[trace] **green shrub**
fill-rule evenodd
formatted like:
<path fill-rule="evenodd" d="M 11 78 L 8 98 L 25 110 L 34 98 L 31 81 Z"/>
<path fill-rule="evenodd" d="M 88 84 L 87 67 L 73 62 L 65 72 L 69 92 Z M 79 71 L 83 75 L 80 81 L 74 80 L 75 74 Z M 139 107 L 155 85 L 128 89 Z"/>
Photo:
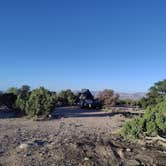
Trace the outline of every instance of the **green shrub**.
<path fill-rule="evenodd" d="M 137 118 L 133 120 L 126 123 L 121 132 L 121 135 L 126 139 L 133 139 L 131 140 L 138 138 L 142 130 L 142 126 L 140 124 L 140 120 Z"/>
<path fill-rule="evenodd" d="M 55 94 L 42 87 L 41 88 L 33 90 L 30 95 L 27 102 L 26 103 L 26 108 L 25 106 L 26 114 L 30 116 L 35 116 L 46 115 L 52 112 L 54 108 L 55 104 L 56 97 Z"/>
<path fill-rule="evenodd" d="M 139 138 L 145 136 L 155 136 L 159 135 L 163 137 L 165 137 L 166 135 L 166 114 L 165 116 L 166 110 L 166 103 L 165 101 L 152 108 L 150 107 L 146 109 L 144 116 L 136 119 L 134 119 L 126 123 L 121 132 L 121 135 L 126 139 L 134 139 Z"/>
<path fill-rule="evenodd" d="M 15 104 L 17 109 L 23 112 L 25 112 L 26 104 L 26 103 L 28 100 L 28 94 L 27 96 L 19 95 L 18 94 L 17 99 Z"/>
<path fill-rule="evenodd" d="M 19 94 L 18 92 L 17 97 L 15 104 L 16 109 L 21 111 L 25 113 L 26 101 L 27 103 L 30 93 L 30 86 L 26 85 L 24 85 L 19 89 L 18 90 Z"/>
<path fill-rule="evenodd" d="M 62 90 L 58 95 L 58 101 L 62 103 L 63 106 L 71 106 L 75 105 L 77 100 L 77 96 L 69 89 L 65 90 Z"/>
<path fill-rule="evenodd" d="M 158 129 L 156 124 L 155 121 L 148 121 L 150 122 L 146 123 L 146 128 L 147 132 L 146 132 L 148 136 L 156 136 L 158 133 L 157 129 Z"/>

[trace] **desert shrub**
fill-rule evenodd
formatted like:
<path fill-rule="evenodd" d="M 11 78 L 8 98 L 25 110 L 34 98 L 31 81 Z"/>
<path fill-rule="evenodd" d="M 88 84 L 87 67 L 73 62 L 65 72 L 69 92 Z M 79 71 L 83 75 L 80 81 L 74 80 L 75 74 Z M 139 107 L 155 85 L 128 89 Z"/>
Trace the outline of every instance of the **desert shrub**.
<path fill-rule="evenodd" d="M 21 111 L 24 112 L 25 112 L 26 103 L 28 100 L 30 93 L 30 86 L 26 85 L 23 85 L 19 90 L 19 94 L 17 96 L 16 103 L 15 101 L 16 109 Z"/>
<path fill-rule="evenodd" d="M 108 106 L 115 106 L 118 101 L 119 97 L 119 95 L 114 93 L 114 91 L 110 89 L 106 89 L 98 93 L 97 98 L 101 101 L 103 105 Z"/>
<path fill-rule="evenodd" d="M 16 109 L 21 111 L 24 112 L 25 112 L 26 104 L 27 100 L 28 102 L 28 98 L 29 96 L 28 95 L 24 96 L 22 95 L 18 95 L 16 101 L 15 106 L 16 104 Z"/>
<path fill-rule="evenodd" d="M 142 117 L 135 119 L 132 120 L 126 123 L 121 132 L 121 135 L 126 139 L 134 139 L 139 138 L 143 136 L 155 136 L 159 135 L 163 137 L 165 137 L 166 135 L 166 114 L 165 116 L 166 110 L 166 103 L 165 101 L 161 103 L 152 108 L 153 107 L 148 107 L 145 112 L 145 113 Z"/>
<path fill-rule="evenodd" d="M 77 100 L 77 96 L 69 89 L 65 90 L 62 90 L 58 95 L 58 101 L 62 103 L 63 106 L 71 106 L 75 105 Z"/>
<path fill-rule="evenodd" d="M 56 97 L 55 94 L 49 91 L 43 87 L 38 88 L 40 89 L 36 89 L 32 91 L 29 97 L 27 102 L 26 103 L 26 108 L 25 106 L 26 114 L 30 116 L 35 116 L 46 115 L 52 112 L 54 108 L 55 104 Z"/>
<path fill-rule="evenodd" d="M 131 140 L 135 139 L 139 137 L 142 131 L 142 120 L 141 122 L 139 118 L 137 118 L 133 120 L 126 123 L 121 132 L 121 135 L 126 139 L 131 139 Z"/>

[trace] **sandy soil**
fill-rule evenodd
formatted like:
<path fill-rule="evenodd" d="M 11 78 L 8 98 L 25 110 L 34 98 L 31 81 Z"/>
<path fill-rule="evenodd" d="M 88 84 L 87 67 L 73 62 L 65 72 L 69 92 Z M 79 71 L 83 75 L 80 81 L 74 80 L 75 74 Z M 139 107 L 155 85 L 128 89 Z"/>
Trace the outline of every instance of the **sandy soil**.
<path fill-rule="evenodd" d="M 165 165 L 166 161 L 166 154 L 164 149 L 155 147 L 150 145 L 142 146 L 125 142 L 123 142 L 121 138 L 114 135 L 123 125 L 128 119 L 137 114 L 132 112 L 128 113 L 121 112 L 115 113 L 110 113 L 94 110 L 83 110 L 76 108 L 57 108 L 53 115 L 54 119 L 47 121 L 34 121 L 25 117 L 17 118 L 9 111 L 1 111 L 0 116 L 0 165 L 5 166 L 44 166 L 48 165 L 63 166 L 83 166 L 81 165 L 89 166 L 93 165 L 97 166 L 118 165 Z"/>

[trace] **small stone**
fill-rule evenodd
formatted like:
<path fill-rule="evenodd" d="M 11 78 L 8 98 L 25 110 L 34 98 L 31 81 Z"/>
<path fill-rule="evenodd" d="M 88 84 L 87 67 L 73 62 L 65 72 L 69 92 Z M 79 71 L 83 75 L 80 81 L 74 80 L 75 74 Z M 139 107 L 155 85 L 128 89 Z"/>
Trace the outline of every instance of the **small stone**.
<path fill-rule="evenodd" d="M 117 151 L 120 157 L 123 159 L 124 157 L 123 149 L 118 149 L 118 151 Z"/>
<path fill-rule="evenodd" d="M 126 150 L 127 152 L 131 152 L 131 149 L 127 148 Z"/>
<path fill-rule="evenodd" d="M 84 161 L 88 161 L 90 159 L 86 157 L 85 156 Z"/>
<path fill-rule="evenodd" d="M 143 150 L 146 150 L 146 148 L 144 147 L 140 148 Z"/>
<path fill-rule="evenodd" d="M 25 149 L 29 148 L 29 145 L 25 143 L 24 143 L 20 145 L 19 146 L 20 149 Z"/>
<path fill-rule="evenodd" d="M 52 115 L 50 114 L 49 113 L 48 118 L 52 118 Z"/>

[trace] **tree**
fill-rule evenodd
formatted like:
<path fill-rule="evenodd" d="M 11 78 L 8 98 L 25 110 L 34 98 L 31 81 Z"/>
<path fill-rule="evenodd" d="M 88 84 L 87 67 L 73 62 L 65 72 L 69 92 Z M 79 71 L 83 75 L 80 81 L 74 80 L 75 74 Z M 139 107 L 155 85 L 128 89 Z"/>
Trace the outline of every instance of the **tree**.
<path fill-rule="evenodd" d="M 17 109 L 23 112 L 25 112 L 26 103 L 28 99 L 28 96 L 26 97 L 22 95 L 18 95 L 16 101 L 16 103 L 15 104 Z"/>
<path fill-rule="evenodd" d="M 63 106 L 70 106 L 75 105 L 77 98 L 77 96 L 69 89 L 65 90 L 62 90 L 58 95 L 58 101 L 60 101 L 61 102 Z"/>
<path fill-rule="evenodd" d="M 128 98 L 129 99 L 125 99 L 124 102 L 126 106 L 137 106 L 138 105 L 138 101 Z"/>
<path fill-rule="evenodd" d="M 4 93 L 0 92 L 0 106 L 4 105 L 3 104 L 2 98 L 3 94 Z"/>
<path fill-rule="evenodd" d="M 36 89 L 32 91 L 29 97 L 27 102 L 26 103 L 26 108 L 25 106 L 26 113 L 27 115 L 32 116 L 37 116 L 50 114 L 53 110 L 55 106 L 55 104 L 56 96 L 51 92 L 43 87 L 38 88 L 40 89 Z"/>
<path fill-rule="evenodd" d="M 147 108 L 148 105 L 147 98 L 144 97 L 140 99 L 139 102 L 139 106 L 144 109 Z"/>
<path fill-rule="evenodd" d="M 7 91 L 7 93 L 11 93 L 17 96 L 17 94 L 18 96 L 20 92 L 19 88 L 15 87 L 10 87 Z"/>
<path fill-rule="evenodd" d="M 29 85 L 24 85 L 20 88 L 20 92 L 23 94 L 27 95 L 30 91 L 30 89 L 31 89 Z"/>
<path fill-rule="evenodd" d="M 26 103 L 29 97 L 30 93 L 30 86 L 26 85 L 23 85 L 19 90 L 19 95 L 18 93 L 17 98 L 15 104 L 17 109 L 23 112 L 25 112 Z"/>
<path fill-rule="evenodd" d="M 146 107 L 152 105 L 150 106 L 154 106 L 159 103 L 163 101 L 164 99 L 165 94 L 166 96 L 166 79 L 165 79 L 162 81 L 156 82 L 149 90 L 149 91 L 146 96 L 146 98 L 142 98 L 141 101 L 140 101 L 143 107 Z"/>
<path fill-rule="evenodd" d="M 110 89 L 106 89 L 100 92 L 99 93 L 97 96 L 98 99 L 103 102 L 104 105 L 109 106 L 115 106 L 117 101 L 118 101 L 119 95 L 114 93 L 114 91 Z"/>

